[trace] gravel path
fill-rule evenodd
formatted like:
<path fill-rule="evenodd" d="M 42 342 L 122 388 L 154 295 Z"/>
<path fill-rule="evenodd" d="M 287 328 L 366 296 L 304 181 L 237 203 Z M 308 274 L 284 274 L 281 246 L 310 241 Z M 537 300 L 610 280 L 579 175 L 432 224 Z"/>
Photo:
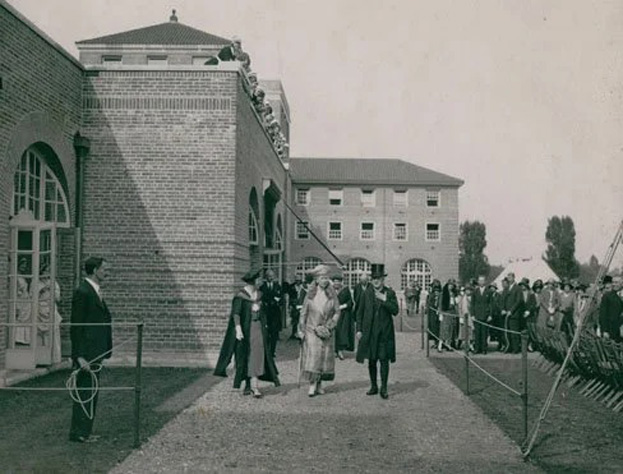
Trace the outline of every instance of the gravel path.
<path fill-rule="evenodd" d="M 139 450 L 132 453 L 113 473 L 230 472 L 458 472 L 466 473 L 539 472 L 535 467 L 523 462 L 518 447 L 446 378 L 437 372 L 416 347 L 417 335 L 397 332 L 398 362 L 392 365 L 388 400 L 364 395 L 368 387 L 366 366 L 358 364 L 351 358 L 337 362 L 337 381 L 326 385 L 327 395 L 308 398 L 306 387 L 299 388 L 296 382 L 298 342 L 281 342 L 279 367 L 282 387 L 263 386 L 264 398 L 259 400 L 243 396 L 232 388 L 232 378 L 224 379 L 166 426 Z"/>

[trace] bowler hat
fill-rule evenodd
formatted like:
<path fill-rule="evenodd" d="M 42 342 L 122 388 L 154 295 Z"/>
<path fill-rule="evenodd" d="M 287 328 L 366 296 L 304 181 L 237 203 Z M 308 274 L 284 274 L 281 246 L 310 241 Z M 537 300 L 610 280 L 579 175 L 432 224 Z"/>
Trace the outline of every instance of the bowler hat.
<path fill-rule="evenodd" d="M 384 264 L 371 264 L 371 277 L 372 279 L 379 278 L 387 276 L 386 272 L 385 274 Z"/>
<path fill-rule="evenodd" d="M 255 281 L 261 273 L 263 271 L 260 269 L 251 269 L 241 278 L 243 282 L 250 283 L 256 282 Z"/>

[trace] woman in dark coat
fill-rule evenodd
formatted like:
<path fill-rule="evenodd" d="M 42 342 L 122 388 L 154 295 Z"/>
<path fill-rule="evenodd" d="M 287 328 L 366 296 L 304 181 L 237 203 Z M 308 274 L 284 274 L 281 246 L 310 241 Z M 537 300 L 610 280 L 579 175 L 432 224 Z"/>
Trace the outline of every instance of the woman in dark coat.
<path fill-rule="evenodd" d="M 271 382 L 276 386 L 280 385 L 277 369 L 267 343 L 267 319 L 261 303 L 262 296 L 259 290 L 262 283 L 261 270 L 248 272 L 242 279 L 247 284 L 233 297 L 230 319 L 214 374 L 218 376 L 227 377 L 226 369 L 235 355 L 235 365 L 234 388 L 240 388 L 242 381 L 245 380 L 244 396 L 253 393 L 255 398 L 263 397 L 258 388 L 258 379 Z"/>
<path fill-rule="evenodd" d="M 387 386 L 389 373 L 389 362 L 396 362 L 396 345 L 393 318 L 400 310 L 395 292 L 389 287 L 384 286 L 384 264 L 372 264 L 371 269 L 371 275 L 372 283 L 362 295 L 358 304 L 357 317 L 357 336 L 359 340 L 356 357 L 357 362 L 362 363 L 367 359 L 371 384 L 371 388 L 366 394 L 373 395 L 379 393 L 377 382 L 377 363 L 380 362 L 381 374 L 381 383 L 380 396 L 384 399 L 388 398 Z"/>
<path fill-rule="evenodd" d="M 336 290 L 340 306 L 340 317 L 335 330 L 335 349 L 336 355 L 340 360 L 344 359 L 343 351 L 354 351 L 354 320 L 352 312 L 353 306 L 353 301 L 349 287 L 343 287 L 343 279 L 341 275 L 334 275 L 332 278 L 334 289 Z"/>
<path fill-rule="evenodd" d="M 436 345 L 439 335 L 440 324 L 439 319 L 439 312 L 441 309 L 441 294 L 442 288 L 439 280 L 435 279 L 432 283 L 427 301 L 428 321 L 428 331 L 429 329 L 428 341 L 432 340 Z"/>

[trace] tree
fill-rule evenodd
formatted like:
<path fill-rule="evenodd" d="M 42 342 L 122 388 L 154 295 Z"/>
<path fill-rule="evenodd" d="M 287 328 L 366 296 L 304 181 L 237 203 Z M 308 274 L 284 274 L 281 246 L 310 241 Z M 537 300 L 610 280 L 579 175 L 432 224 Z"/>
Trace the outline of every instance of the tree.
<path fill-rule="evenodd" d="M 554 216 L 548 220 L 548 226 L 546 232 L 547 249 L 545 259 L 555 273 L 561 278 L 569 279 L 578 277 L 580 272 L 580 267 L 578 262 L 575 257 L 575 237 L 576 235 L 573 220 L 568 216 Z"/>
<path fill-rule="evenodd" d="M 483 253 L 487 244 L 486 237 L 486 228 L 484 223 L 477 221 L 472 222 L 466 221 L 460 225 L 459 250 L 459 275 L 462 282 L 466 282 L 481 275 L 489 275 L 490 267 L 487 256 Z"/>
<path fill-rule="evenodd" d="M 581 282 L 586 284 L 590 284 L 594 282 L 597 276 L 600 269 L 600 265 L 598 260 L 596 256 L 592 255 L 589 260 L 589 262 L 580 266 L 579 278 Z"/>

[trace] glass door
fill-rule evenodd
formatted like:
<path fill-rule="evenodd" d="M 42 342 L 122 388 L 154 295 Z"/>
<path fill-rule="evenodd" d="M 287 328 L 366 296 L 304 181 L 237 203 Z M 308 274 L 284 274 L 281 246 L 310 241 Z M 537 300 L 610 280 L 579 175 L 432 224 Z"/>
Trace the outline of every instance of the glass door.
<path fill-rule="evenodd" d="M 60 320 L 57 316 L 56 303 L 57 290 L 56 273 L 56 254 L 55 229 L 50 225 L 43 225 L 38 230 L 38 245 L 39 269 L 37 283 L 37 335 L 35 359 L 36 365 L 49 365 L 53 362 L 59 362 L 53 359 L 52 354 L 55 346 L 60 344 L 59 334 L 60 328 Z"/>

